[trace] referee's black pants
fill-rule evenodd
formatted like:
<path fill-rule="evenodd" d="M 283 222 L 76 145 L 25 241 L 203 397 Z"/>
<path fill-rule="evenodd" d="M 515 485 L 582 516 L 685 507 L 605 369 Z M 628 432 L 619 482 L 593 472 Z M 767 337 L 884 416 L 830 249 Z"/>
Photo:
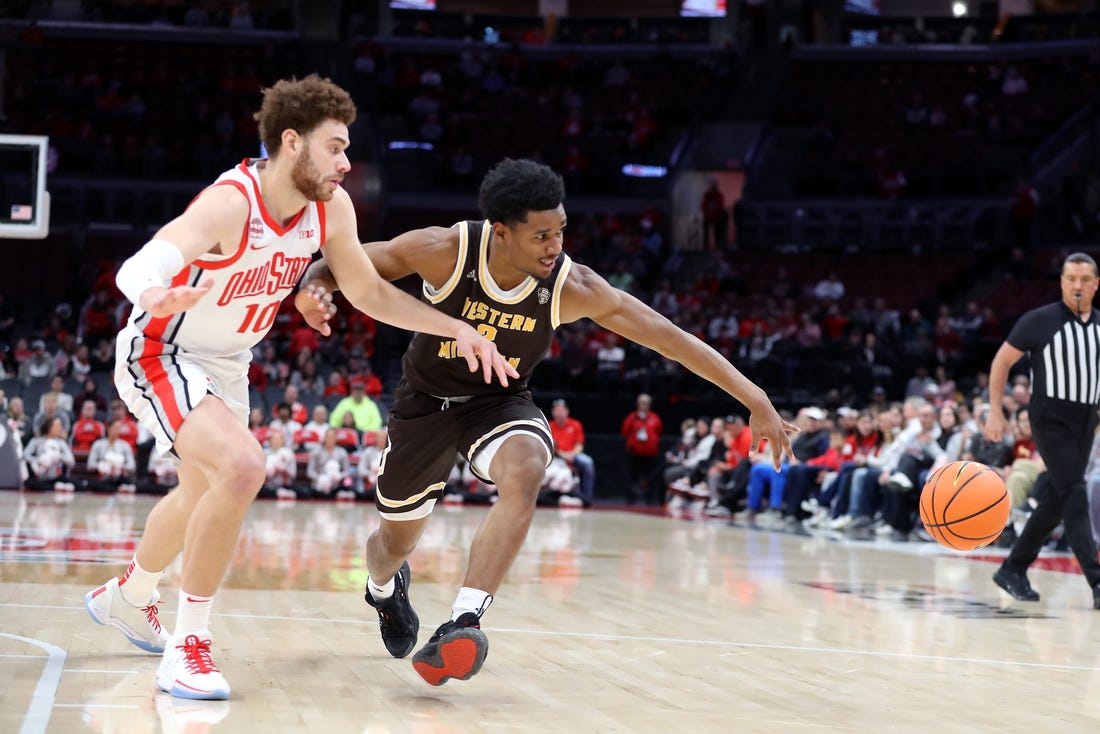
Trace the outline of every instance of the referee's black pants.
<path fill-rule="evenodd" d="M 1065 536 L 1079 563 L 1091 588 L 1100 585 L 1100 565 L 1090 526 L 1088 500 L 1084 476 L 1098 419 L 1096 407 L 1073 402 L 1033 397 L 1029 405 L 1029 413 L 1034 441 L 1051 477 L 1051 489 L 1034 510 L 1004 563 L 1006 568 L 1022 574 L 1034 562 L 1047 538 L 1060 522 L 1064 523 Z"/>

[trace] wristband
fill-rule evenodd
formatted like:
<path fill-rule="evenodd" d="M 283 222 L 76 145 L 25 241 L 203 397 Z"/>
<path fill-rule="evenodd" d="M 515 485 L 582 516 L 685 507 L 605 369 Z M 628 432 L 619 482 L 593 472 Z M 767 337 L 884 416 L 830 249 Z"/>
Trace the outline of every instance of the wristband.
<path fill-rule="evenodd" d="M 175 245 L 163 239 L 153 239 L 147 243 L 136 253 L 125 261 L 116 276 L 116 283 L 121 292 L 134 304 L 138 306 L 141 294 L 153 287 L 167 287 L 171 280 L 185 265 L 182 253 Z"/>

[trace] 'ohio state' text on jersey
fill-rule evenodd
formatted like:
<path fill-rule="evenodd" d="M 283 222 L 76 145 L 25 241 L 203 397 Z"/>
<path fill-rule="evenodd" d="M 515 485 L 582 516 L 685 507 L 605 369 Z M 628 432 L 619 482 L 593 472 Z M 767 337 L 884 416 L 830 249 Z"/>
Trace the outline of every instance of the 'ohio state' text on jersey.
<path fill-rule="evenodd" d="M 188 285 L 195 286 L 208 278 L 214 281 L 212 289 L 187 311 L 156 319 L 135 306 L 130 321 L 149 339 L 178 346 L 185 351 L 212 356 L 229 356 L 246 352 L 262 340 L 273 324 L 282 302 L 292 291 L 325 240 L 325 211 L 323 202 L 310 202 L 284 227 L 265 209 L 260 190 L 259 168 L 263 161 L 247 160 L 222 175 L 211 186 L 234 186 L 249 200 L 249 214 L 237 250 L 229 256 L 209 253 L 181 270 L 172 280 L 171 286 Z"/>

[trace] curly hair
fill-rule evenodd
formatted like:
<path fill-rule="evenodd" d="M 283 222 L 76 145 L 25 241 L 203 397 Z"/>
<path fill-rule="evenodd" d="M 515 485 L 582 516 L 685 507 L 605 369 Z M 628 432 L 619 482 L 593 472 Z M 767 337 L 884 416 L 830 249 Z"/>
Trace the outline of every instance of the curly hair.
<path fill-rule="evenodd" d="M 479 192 L 479 205 L 482 215 L 491 222 L 501 222 L 507 225 L 526 222 L 528 212 L 554 209 L 564 202 L 565 196 L 564 182 L 561 176 L 548 166 L 526 159 L 517 160 L 506 158 L 493 167 L 483 178 Z"/>
<path fill-rule="evenodd" d="M 302 79 L 293 78 L 281 80 L 263 90 L 263 100 L 260 110 L 254 114 L 254 119 L 258 122 L 260 138 L 271 158 L 276 158 L 281 147 L 281 137 L 284 130 L 292 129 L 305 136 L 326 120 L 333 119 L 350 126 L 355 120 L 357 113 L 355 104 L 348 93 L 329 79 L 311 74 Z"/>

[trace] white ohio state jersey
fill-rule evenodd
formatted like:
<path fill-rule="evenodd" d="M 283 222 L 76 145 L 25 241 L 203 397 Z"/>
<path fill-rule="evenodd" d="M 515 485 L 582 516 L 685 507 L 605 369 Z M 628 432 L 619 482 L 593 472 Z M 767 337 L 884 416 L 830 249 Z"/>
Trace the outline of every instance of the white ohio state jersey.
<path fill-rule="evenodd" d="M 190 310 L 162 318 L 154 318 L 139 308 L 133 308 L 128 327 L 141 331 L 144 339 L 176 346 L 187 352 L 217 357 L 238 355 L 249 350 L 263 339 L 273 324 L 282 302 L 293 290 L 326 238 L 324 202 L 310 202 L 284 227 L 267 213 L 261 194 L 258 167 L 260 160 L 247 160 L 222 174 L 211 186 L 234 186 L 249 200 L 249 214 L 237 250 L 231 255 L 208 254 L 186 266 L 172 280 L 171 286 L 186 285 L 195 286 L 207 279 L 214 279 L 213 288 Z"/>

